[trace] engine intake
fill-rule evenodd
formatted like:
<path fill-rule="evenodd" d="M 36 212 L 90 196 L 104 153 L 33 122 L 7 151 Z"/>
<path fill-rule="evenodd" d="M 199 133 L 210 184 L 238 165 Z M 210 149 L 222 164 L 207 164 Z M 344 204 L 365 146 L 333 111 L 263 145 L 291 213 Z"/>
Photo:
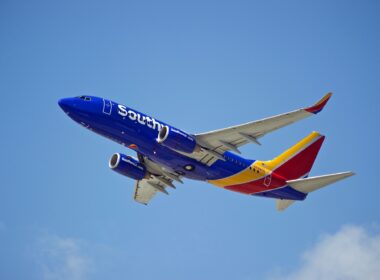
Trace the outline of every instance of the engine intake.
<path fill-rule="evenodd" d="M 109 167 L 113 170 L 120 174 L 136 180 L 141 180 L 145 178 L 147 174 L 147 172 L 146 167 L 137 160 L 129 156 L 124 155 L 119 153 L 114 153 L 110 159 L 109 163 Z"/>
<path fill-rule="evenodd" d="M 192 153 L 196 150 L 198 146 L 194 137 L 178 129 L 167 126 L 163 126 L 158 135 L 157 142 L 171 149 L 176 150 L 187 153 Z"/>

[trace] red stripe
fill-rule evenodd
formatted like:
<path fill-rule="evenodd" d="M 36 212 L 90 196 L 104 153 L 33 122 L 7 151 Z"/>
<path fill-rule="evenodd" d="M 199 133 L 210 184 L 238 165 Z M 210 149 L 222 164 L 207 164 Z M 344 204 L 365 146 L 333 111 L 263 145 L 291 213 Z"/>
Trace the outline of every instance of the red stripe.
<path fill-rule="evenodd" d="M 328 101 L 330 99 L 328 98 L 319 104 L 315 105 L 311 107 L 306 108 L 305 111 L 312 113 L 318 112 L 321 111 Z"/>
<path fill-rule="evenodd" d="M 272 172 L 272 177 L 269 186 L 265 186 L 264 183 L 265 178 L 262 178 L 258 180 L 242 184 L 224 187 L 226 189 L 246 194 L 251 194 L 270 190 L 285 186 L 286 184 L 285 180 L 276 174 Z"/>

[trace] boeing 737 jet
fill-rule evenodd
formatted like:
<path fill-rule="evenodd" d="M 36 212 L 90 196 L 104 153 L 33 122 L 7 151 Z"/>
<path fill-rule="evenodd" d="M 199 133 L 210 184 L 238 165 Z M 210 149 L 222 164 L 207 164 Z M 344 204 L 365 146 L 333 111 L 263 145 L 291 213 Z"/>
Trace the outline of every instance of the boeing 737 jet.
<path fill-rule="evenodd" d="M 305 138 L 283 153 L 271 160 L 252 160 L 241 157 L 239 147 L 250 143 L 261 145 L 260 138 L 273 131 L 318 113 L 324 108 L 331 96 L 330 92 L 318 102 L 312 106 L 244 124 L 199 134 L 190 134 L 131 108 L 107 99 L 91 96 L 82 96 L 62 99 L 58 102 L 63 111 L 72 119 L 86 128 L 133 150 L 137 153 L 137 158 L 118 153 L 112 155 L 109 162 L 109 167 L 116 172 L 135 180 L 134 200 L 147 205 L 157 192 L 168 194 L 167 188 L 175 188 L 174 182 L 183 183 L 183 178 L 205 181 L 219 187 L 244 194 L 276 199 L 277 210 L 282 211 L 294 202 L 305 200 L 309 193 L 352 175 L 352 171 L 314 177 L 309 177 L 309 173 L 324 140 L 325 136 L 317 132 L 313 132 Z"/>

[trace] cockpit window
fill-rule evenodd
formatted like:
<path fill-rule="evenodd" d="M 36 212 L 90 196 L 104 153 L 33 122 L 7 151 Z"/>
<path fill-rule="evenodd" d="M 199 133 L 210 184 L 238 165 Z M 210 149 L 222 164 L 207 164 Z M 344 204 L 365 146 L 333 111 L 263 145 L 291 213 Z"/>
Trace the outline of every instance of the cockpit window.
<path fill-rule="evenodd" d="M 87 96 L 78 96 L 77 98 L 87 101 L 91 101 L 91 98 Z"/>

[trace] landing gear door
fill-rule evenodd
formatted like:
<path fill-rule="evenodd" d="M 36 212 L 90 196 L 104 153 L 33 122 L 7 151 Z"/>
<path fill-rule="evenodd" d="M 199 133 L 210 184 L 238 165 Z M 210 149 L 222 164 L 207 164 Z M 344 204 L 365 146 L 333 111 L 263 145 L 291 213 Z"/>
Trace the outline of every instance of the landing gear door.
<path fill-rule="evenodd" d="M 112 102 L 109 100 L 103 99 L 103 113 L 107 115 L 111 115 L 112 109 Z"/>

